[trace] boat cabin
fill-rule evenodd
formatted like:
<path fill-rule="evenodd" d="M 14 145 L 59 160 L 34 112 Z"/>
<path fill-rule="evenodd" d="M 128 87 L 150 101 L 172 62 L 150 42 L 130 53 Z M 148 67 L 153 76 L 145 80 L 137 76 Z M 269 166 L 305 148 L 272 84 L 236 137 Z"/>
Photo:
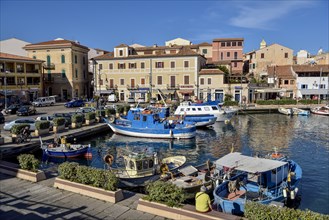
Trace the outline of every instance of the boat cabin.
<path fill-rule="evenodd" d="M 138 153 L 140 154 L 132 154 L 125 156 L 123 156 L 124 160 L 125 167 L 125 171 L 123 174 L 133 178 L 136 177 L 140 177 L 149 176 L 155 174 L 158 163 L 158 159 L 156 155 L 157 154 L 149 155 L 144 154 Z"/>

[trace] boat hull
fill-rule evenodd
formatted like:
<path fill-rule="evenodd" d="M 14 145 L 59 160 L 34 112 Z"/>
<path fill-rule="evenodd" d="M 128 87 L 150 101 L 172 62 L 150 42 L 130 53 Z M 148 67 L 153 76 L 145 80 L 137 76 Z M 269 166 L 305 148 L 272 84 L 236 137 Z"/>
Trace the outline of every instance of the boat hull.
<path fill-rule="evenodd" d="M 45 154 L 50 157 L 65 158 L 71 158 L 83 156 L 90 156 L 88 155 L 90 152 L 90 147 L 88 146 L 86 146 L 80 149 L 69 151 L 57 151 L 50 149 L 52 148 L 43 149 Z"/>
<path fill-rule="evenodd" d="M 146 128 L 136 128 L 125 126 L 115 125 L 117 124 L 112 123 L 108 123 L 108 124 L 115 134 L 116 133 L 124 135 L 137 137 L 152 138 L 163 138 L 167 139 L 178 138 L 191 138 L 195 137 L 196 133 L 196 127 L 194 126 L 178 129 L 166 129 Z"/>

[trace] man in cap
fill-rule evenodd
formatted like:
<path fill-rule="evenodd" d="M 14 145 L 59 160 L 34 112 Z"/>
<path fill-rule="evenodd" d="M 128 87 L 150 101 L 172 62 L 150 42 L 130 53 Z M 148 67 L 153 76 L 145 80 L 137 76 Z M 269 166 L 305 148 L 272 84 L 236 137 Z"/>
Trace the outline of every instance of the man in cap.
<path fill-rule="evenodd" d="M 206 193 L 207 189 L 205 186 L 203 186 L 200 188 L 200 192 L 197 193 L 195 197 L 196 211 L 201 212 L 207 212 L 212 211 L 211 202 L 209 195 Z"/>

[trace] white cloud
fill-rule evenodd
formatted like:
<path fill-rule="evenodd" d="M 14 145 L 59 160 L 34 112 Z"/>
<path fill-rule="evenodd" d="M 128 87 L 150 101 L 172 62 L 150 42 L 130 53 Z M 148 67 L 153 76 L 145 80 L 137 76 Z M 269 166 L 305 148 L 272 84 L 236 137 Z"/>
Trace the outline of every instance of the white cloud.
<path fill-rule="evenodd" d="M 261 3 L 262 2 L 249 2 L 248 5 L 244 3 L 237 6 L 238 10 L 238 15 L 235 17 L 230 19 L 229 23 L 234 26 L 247 28 L 266 29 L 273 29 L 275 20 L 284 18 L 284 16 L 288 15 L 292 12 L 299 9 L 309 7 L 314 3 L 310 1 L 269 1 Z"/>

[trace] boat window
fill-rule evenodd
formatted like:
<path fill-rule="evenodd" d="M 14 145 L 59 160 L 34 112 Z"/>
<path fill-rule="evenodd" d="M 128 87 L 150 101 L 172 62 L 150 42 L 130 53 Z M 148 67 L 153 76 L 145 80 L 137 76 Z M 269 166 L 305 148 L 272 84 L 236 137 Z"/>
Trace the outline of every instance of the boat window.
<path fill-rule="evenodd" d="M 212 110 L 217 110 L 219 109 L 215 106 L 211 106 L 212 108 Z"/>
<path fill-rule="evenodd" d="M 147 116 L 143 116 L 143 121 L 147 121 Z"/>
<path fill-rule="evenodd" d="M 135 165 L 133 161 L 129 161 L 129 163 L 130 169 L 134 170 L 135 169 Z"/>
<path fill-rule="evenodd" d="M 204 107 L 205 112 L 206 111 L 210 111 L 210 108 L 208 107 Z"/>
<path fill-rule="evenodd" d="M 180 111 L 184 111 L 184 108 L 181 108 Z"/>
<path fill-rule="evenodd" d="M 190 108 L 187 108 L 186 111 L 190 111 Z"/>
<path fill-rule="evenodd" d="M 192 108 L 192 111 L 196 111 L 196 108 Z"/>
<path fill-rule="evenodd" d="M 202 111 L 202 109 L 200 108 L 198 108 L 198 111 Z"/>
<path fill-rule="evenodd" d="M 134 116 L 134 120 L 140 120 L 140 115 L 139 114 L 135 114 Z"/>
<path fill-rule="evenodd" d="M 136 161 L 137 170 L 142 170 L 142 161 Z"/>
<path fill-rule="evenodd" d="M 151 158 L 149 161 L 149 168 L 152 168 L 154 163 L 153 164 L 153 160 Z"/>
<path fill-rule="evenodd" d="M 143 163 L 143 169 L 148 169 L 149 165 L 148 160 L 144 160 Z"/>

